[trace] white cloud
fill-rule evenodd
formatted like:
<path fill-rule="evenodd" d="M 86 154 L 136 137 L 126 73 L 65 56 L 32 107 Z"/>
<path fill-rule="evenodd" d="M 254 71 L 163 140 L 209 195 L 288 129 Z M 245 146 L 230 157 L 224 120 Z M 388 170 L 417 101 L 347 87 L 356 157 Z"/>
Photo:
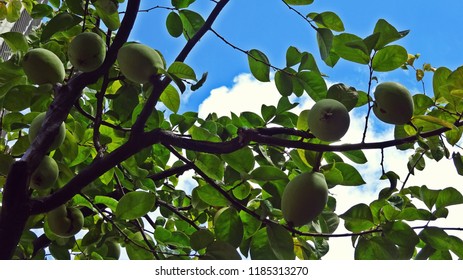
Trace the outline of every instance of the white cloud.
<path fill-rule="evenodd" d="M 212 90 L 210 95 L 199 107 L 199 116 L 204 117 L 213 112 L 221 116 L 229 116 L 231 111 L 237 114 L 244 111 L 252 111 L 260 114 L 261 104 L 272 105 L 277 105 L 280 96 L 273 82 L 267 83 L 258 82 L 249 74 L 241 74 L 234 79 L 234 83 L 231 88 L 221 87 Z M 342 214 L 352 206 L 359 203 L 369 203 L 376 199 L 380 190 L 388 185 L 387 180 L 380 180 L 382 155 L 380 150 L 366 150 L 364 152 L 368 160 L 367 164 L 355 166 L 362 175 L 367 184 L 361 187 L 337 186 L 330 190 L 337 200 L 337 214 Z M 461 177 L 457 175 L 451 161 L 444 159 L 437 163 L 427 159 L 425 172 L 416 172 L 415 176 L 410 176 L 406 186 L 416 186 L 426 185 L 430 188 L 441 189 L 449 186 L 453 186 L 460 190 Z M 386 171 L 392 170 L 398 174 L 401 180 L 405 179 L 408 173 L 407 166 L 408 157 L 412 151 L 399 151 L 394 147 L 384 149 L 384 166 Z M 323 259 L 353 259 L 354 249 L 349 238 L 330 238 L 330 251 Z M 350 113 L 351 119 L 351 125 L 348 132 L 343 138 L 341 143 L 359 143 L 363 135 L 365 124 L 365 114 L 355 109 Z M 369 122 L 366 138 L 366 142 L 378 142 L 393 139 L 393 125 L 385 129 L 379 129 L 373 115 Z M 449 217 L 440 221 L 430 223 L 434 225 L 461 227 L 461 217 L 463 213 L 463 206 L 452 206 Z M 293 110 L 299 112 L 310 107 L 315 103 L 309 98 L 298 99 L 300 105 Z M 339 228 L 336 233 L 347 233 L 341 221 Z M 461 232 L 453 232 L 449 234 L 462 236 Z M 403 183 L 399 181 L 399 186 Z"/>
<path fill-rule="evenodd" d="M 251 74 L 241 74 L 233 79 L 234 85 L 230 88 L 223 86 L 212 90 L 210 96 L 203 101 L 199 106 L 199 117 L 204 118 L 210 113 L 214 112 L 221 116 L 230 116 L 230 112 L 237 114 L 247 111 L 251 111 L 260 113 L 262 103 L 263 104 L 276 106 L 280 98 L 281 97 L 273 83 L 262 83 L 252 78 Z"/>

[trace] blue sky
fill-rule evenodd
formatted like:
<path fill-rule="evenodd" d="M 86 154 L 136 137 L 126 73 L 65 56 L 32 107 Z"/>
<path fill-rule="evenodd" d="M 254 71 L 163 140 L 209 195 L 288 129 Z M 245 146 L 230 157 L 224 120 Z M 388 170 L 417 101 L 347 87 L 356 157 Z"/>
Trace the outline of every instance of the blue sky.
<path fill-rule="evenodd" d="M 441 2 L 412 0 L 404 1 L 395 0 L 391 1 L 341 0 L 329 1 L 315 0 L 313 5 L 296 7 L 303 15 L 312 12 L 334 11 L 342 18 L 347 32 L 353 33 L 363 37 L 371 34 L 376 21 L 381 18 L 386 19 L 399 30 L 411 30 L 410 34 L 399 42 L 411 53 L 420 53 L 421 57 L 417 62 L 418 66 L 425 62 L 437 66 L 446 66 L 452 69 L 463 64 L 463 37 L 458 35 L 463 22 L 461 15 L 463 8 L 463 2 L 455 0 Z M 283 66 L 286 49 L 290 46 L 297 46 L 300 50 L 312 52 L 317 58 L 318 52 L 314 32 L 307 23 L 286 7 L 281 0 L 262 1 L 256 0 L 231 0 L 212 27 L 228 40 L 242 49 L 256 48 L 264 52 L 275 66 Z M 233 78 L 240 74 L 249 72 L 246 56 L 223 43 L 213 33 L 208 33 L 195 48 L 186 62 L 195 68 L 199 76 L 202 72 L 209 72 L 208 81 L 200 91 L 194 93 L 188 100 L 188 104 L 182 104 L 181 110 L 195 110 L 212 89 L 222 86 L 232 86 Z M 164 24 L 165 18 L 169 11 L 164 9 L 156 9 L 146 13 L 141 13 L 130 38 L 146 43 L 161 51 L 170 63 L 186 41 L 182 38 L 170 38 Z M 334 68 L 327 67 L 320 61 L 319 66 L 323 72 L 327 74 L 332 81 L 340 81 L 362 88 L 368 80 L 366 67 L 356 64 L 342 61 Z M 413 73 L 399 70 L 387 75 L 388 78 L 397 80 L 412 88 L 420 86 L 415 82 Z M 197 0 L 190 8 L 201 13 L 205 17 L 215 4 L 208 0 Z M 143 1 L 142 8 L 150 8 L 156 5 L 169 5 L 171 1 Z"/>
<path fill-rule="evenodd" d="M 445 66 L 453 70 L 463 64 L 463 16 L 463 0 L 435 1 L 401 0 L 383 1 L 351 0 L 315 0 L 313 5 L 302 7 L 294 7 L 302 13 L 332 11 L 338 14 L 344 22 L 345 31 L 363 37 L 370 35 L 378 19 L 385 19 L 399 30 L 410 30 L 408 36 L 397 42 L 413 54 L 420 53 L 422 57 L 414 63 L 419 68 L 424 62 L 436 67 Z M 342 60 L 333 68 L 327 67 L 319 58 L 316 34 L 305 21 L 284 5 L 281 0 L 231 0 L 212 27 L 235 46 L 247 50 L 255 48 L 264 52 L 272 64 L 278 67 L 284 67 L 286 49 L 291 46 L 313 53 L 321 70 L 328 76 L 327 83 L 343 82 L 364 91 L 368 82 L 368 67 Z M 193 50 L 186 62 L 194 68 L 198 76 L 205 72 L 209 73 L 207 83 L 197 92 L 185 93 L 180 111 L 200 111 L 200 116 L 213 111 L 226 116 L 230 111 L 259 110 L 261 104 L 277 104 L 279 95 L 272 83 L 260 83 L 251 77 L 246 55 L 228 46 L 213 34 L 209 32 Z M 155 9 L 148 13 L 141 13 L 130 38 L 145 43 L 161 51 L 170 65 L 185 42 L 183 38 L 170 38 L 164 24 L 168 9 Z M 368 184 L 360 188 L 335 187 L 332 191 L 338 202 L 338 215 L 356 203 L 368 203 L 375 199 L 377 192 L 387 182 L 379 181 L 381 156 L 379 151 L 366 151 L 370 164 L 357 167 Z M 438 163 L 428 161 L 425 172 L 418 172 L 408 180 L 409 185 L 427 185 L 431 188 L 441 188 L 452 186 L 459 188 L 461 179 L 456 173 L 451 160 L 445 160 Z M 414 72 L 399 70 L 389 73 L 377 73 L 380 81 L 393 80 L 403 83 L 414 94 L 421 92 L 421 84 L 416 82 Z M 403 180 L 408 172 L 406 165 L 408 154 L 393 149 L 386 149 L 385 167 L 395 171 Z M 330 240 L 331 249 L 327 259 L 352 259 L 353 251 L 349 238 Z M 374 117 L 366 141 L 380 141 L 393 138 L 393 127 L 375 122 Z M 342 139 L 346 142 L 358 142 L 364 126 L 362 113 L 353 112 L 349 133 Z M 462 207 L 454 207 L 442 225 L 461 226 Z M 197 0 L 190 8 L 206 16 L 215 4 L 209 0 Z M 170 0 L 143 1 L 143 9 L 159 5 L 170 6 Z M 431 74 L 425 77 L 427 93 L 432 95 Z M 182 176 L 180 181 L 187 186 L 193 184 L 188 176 Z M 299 110 L 310 108 L 310 101 L 305 100 Z M 338 232 L 346 232 L 341 225 Z"/>

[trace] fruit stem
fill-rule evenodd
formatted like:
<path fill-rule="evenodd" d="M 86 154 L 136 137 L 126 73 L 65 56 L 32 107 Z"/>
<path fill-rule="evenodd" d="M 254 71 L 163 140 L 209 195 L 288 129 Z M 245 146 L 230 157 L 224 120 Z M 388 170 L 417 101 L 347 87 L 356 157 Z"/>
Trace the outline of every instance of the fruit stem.
<path fill-rule="evenodd" d="M 321 163 L 323 156 L 323 152 L 321 151 L 322 152 L 317 152 L 315 161 L 315 165 L 313 167 L 313 172 L 319 172 L 320 170 Z"/>

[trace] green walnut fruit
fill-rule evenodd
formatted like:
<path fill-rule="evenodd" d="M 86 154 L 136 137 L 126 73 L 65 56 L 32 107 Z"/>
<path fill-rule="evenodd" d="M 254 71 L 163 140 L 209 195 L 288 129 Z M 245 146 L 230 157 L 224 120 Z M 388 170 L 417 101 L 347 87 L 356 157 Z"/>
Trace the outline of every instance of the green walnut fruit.
<path fill-rule="evenodd" d="M 378 84 L 374 92 L 375 103 L 373 107 L 373 111 L 377 118 L 386 123 L 397 125 L 402 125 L 407 123 L 412 119 L 414 108 L 413 98 L 407 88 L 396 82 L 384 82 L 379 84 Z"/>
<path fill-rule="evenodd" d="M 29 134 L 28 135 L 30 143 L 32 143 L 36 137 L 41 127 L 43 122 L 46 115 L 46 112 L 42 112 L 35 117 L 31 123 L 29 130 Z M 58 131 L 55 137 L 52 142 L 51 146 L 48 151 L 56 150 L 64 141 L 66 134 L 66 130 L 65 125 L 63 122 L 60 126 Z"/>
<path fill-rule="evenodd" d="M 119 243 L 114 240 L 107 240 L 95 251 L 99 254 L 105 259 L 110 260 L 118 260 L 121 254 L 121 248 L 119 244 Z"/>
<path fill-rule="evenodd" d="M 340 102 L 333 99 L 324 99 L 317 102 L 308 113 L 308 117 L 307 122 L 310 130 L 313 135 L 323 141 L 332 142 L 340 139 L 347 133 L 350 123 L 350 118 L 347 108 Z"/>
<path fill-rule="evenodd" d="M 78 208 L 72 207 L 68 207 L 64 204 L 47 213 L 47 219 L 48 225 L 51 231 L 58 236 L 66 238 L 71 237 L 78 233 L 83 227 L 84 222 L 84 218 L 82 212 Z"/>
<path fill-rule="evenodd" d="M 106 45 L 102 38 L 95 33 L 91 32 L 84 32 L 86 33 L 81 33 L 74 38 L 69 45 L 68 50 L 68 57 L 71 64 L 77 69 L 83 72 L 90 72 L 95 70 L 102 65 L 106 56 Z"/>
<path fill-rule="evenodd" d="M 31 82 L 38 85 L 50 83 L 52 84 L 59 83 L 63 82 L 65 75 L 65 69 L 63 64 L 57 55 L 55 55 L 52 51 L 42 48 L 38 48 L 30 50 L 26 53 L 22 62 L 23 69 L 26 75 Z"/>
<path fill-rule="evenodd" d="M 58 165 L 54 159 L 47 155 L 45 155 L 41 162 L 31 176 L 31 187 L 35 189 L 42 190 L 47 189 L 53 187 L 55 183 L 58 178 L 59 173 L 59 169 Z"/>
<path fill-rule="evenodd" d="M 118 53 L 117 58 L 121 72 L 126 78 L 136 83 L 143 84 L 148 82 L 151 76 L 157 73 L 158 69 L 164 69 L 164 62 L 161 56 L 157 51 L 146 45 L 137 43 L 128 43 L 121 47 Z"/>
<path fill-rule="evenodd" d="M 304 225 L 314 220 L 317 216 L 321 214 L 328 200 L 328 187 L 324 175 L 319 172 L 305 172 L 294 177 L 286 186 L 282 194 L 281 209 L 283 216 L 288 223 L 290 225 L 295 227 Z"/>

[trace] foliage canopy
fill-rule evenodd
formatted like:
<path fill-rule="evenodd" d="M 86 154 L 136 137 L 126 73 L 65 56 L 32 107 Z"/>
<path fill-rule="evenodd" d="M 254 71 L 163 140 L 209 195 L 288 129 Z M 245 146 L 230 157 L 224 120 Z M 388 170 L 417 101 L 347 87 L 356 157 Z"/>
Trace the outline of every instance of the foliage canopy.
<path fill-rule="evenodd" d="M 457 174 L 463 174 L 463 157 L 448 150 L 461 140 L 463 108 L 463 67 L 453 70 L 443 67 L 436 69 L 427 64 L 421 69 L 414 66 L 415 57 L 398 43 L 409 31 L 399 31 L 386 20 L 378 20 L 370 36 L 363 37 L 347 32 L 341 18 L 332 11 L 302 15 L 299 7 L 312 4 L 313 0 L 282 0 L 282 8 L 288 8 L 309 25 L 318 43 L 319 53 L 315 54 L 288 45 L 285 65 L 274 65 L 260 49 L 245 50 L 229 42 L 211 27 L 230 0 L 211 1 L 211 14 L 203 15 L 195 11 L 194 0 L 172 0 L 170 5 L 152 7 L 167 10 L 164 26 L 171 36 L 184 41 L 184 46 L 174 61 L 168 61 L 142 86 L 122 76 L 117 59 L 118 50 L 127 42 L 139 11 L 140 0 L 52 0 L 47 4 L 38 4 L 32 0 L 7 2 L 0 2 L 0 18 L 16 22 L 22 7 L 34 18 L 48 19 L 28 36 L 13 31 L 0 34 L 12 51 L 10 59 L 0 62 L 1 150 L 0 159 L 1 203 L 0 230 L 0 259 L 31 259 L 101 259 L 110 258 L 107 247 L 108 242 L 120 244 L 131 259 L 321 259 L 330 249 L 330 238 L 352 238 L 356 259 L 434 259 L 463 258 L 463 241 L 452 233 L 451 229 L 433 226 L 433 221 L 447 218 L 450 206 L 463 203 L 461 190 L 444 185 L 439 189 L 409 185 L 392 170 L 385 170 L 381 162 L 382 177 L 377 179 L 391 182 L 371 203 L 354 205 L 343 214 L 336 211 L 336 198 L 330 196 L 323 212 L 312 222 L 295 228 L 286 223 L 281 212 L 281 196 L 286 185 L 292 178 L 304 172 L 318 171 L 323 173 L 330 188 L 378 183 L 366 182 L 354 164 L 367 164 L 364 149 L 382 150 L 391 147 L 410 152 L 409 173 L 424 169 L 427 161 L 454 160 Z M 367 121 L 374 105 L 372 93 L 376 73 L 392 71 L 402 67 L 415 71 L 419 82 L 425 73 L 433 76 L 433 94 L 414 94 L 414 116 L 408 124 L 395 126 L 395 138 L 373 143 L 360 139 L 358 143 L 339 145 L 320 141 L 311 134 L 306 120 L 307 110 L 298 115 L 291 111 L 295 106 L 289 97 L 307 95 L 316 102 L 328 97 L 326 78 L 316 65 L 322 63 L 335 68 L 340 59 L 363 65 L 369 69 L 369 86 L 365 89 L 356 89 L 346 86 L 350 94 L 337 97 L 354 109 L 364 109 Z M 210 31 L 247 59 L 251 73 L 259 82 L 273 82 L 282 96 L 277 106 L 262 104 L 261 112 L 247 112 L 219 118 L 215 113 L 201 119 L 196 112 L 179 112 L 181 96 L 187 90 L 199 90 L 207 81 L 207 72 L 200 75 L 185 60 L 204 35 Z M 93 32 L 102 37 L 108 48 L 104 62 L 98 69 L 87 73 L 76 71 L 69 62 L 67 49 L 72 39 L 82 32 Z M 57 55 L 66 68 L 64 83 L 35 85 L 25 76 L 22 61 L 28 50 L 42 47 Z M 82 234 L 67 238 L 56 236 L 48 227 L 46 213 L 64 204 L 80 209 L 85 217 Z M 30 176 L 46 154 L 57 162 L 60 172 L 56 183 L 46 190 L 30 189 Z M 33 142 L 29 142 L 28 131 L 34 116 L 47 111 L 41 130 Z M 187 191 L 178 185 L 178 177 L 188 170 L 194 171 L 195 188 Z M 64 121 L 66 128 L 65 141 L 55 150 L 49 151 L 51 139 Z M 343 234 L 334 233 L 341 222 L 349 232 Z M 125 3 L 127 8 L 120 14 L 119 4 Z M 160 102 L 168 109 L 156 109 Z"/>

